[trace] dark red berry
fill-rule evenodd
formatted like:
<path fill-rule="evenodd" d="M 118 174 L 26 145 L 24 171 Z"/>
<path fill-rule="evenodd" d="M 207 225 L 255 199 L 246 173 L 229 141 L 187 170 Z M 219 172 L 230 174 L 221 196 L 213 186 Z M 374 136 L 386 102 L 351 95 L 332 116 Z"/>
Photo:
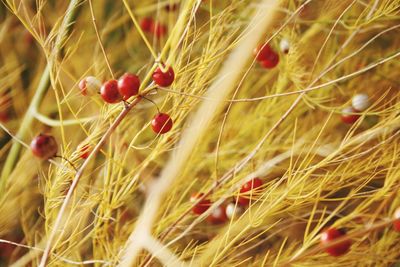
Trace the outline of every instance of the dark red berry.
<path fill-rule="evenodd" d="M 177 3 L 173 3 L 175 4 L 169 4 L 165 6 L 165 10 L 169 12 L 173 12 L 177 10 L 179 6 L 179 4 Z"/>
<path fill-rule="evenodd" d="M 55 156 L 58 150 L 58 148 L 57 143 L 54 137 L 49 135 L 43 134 L 39 135 L 33 139 L 30 145 L 32 152 L 36 157 L 43 159 L 47 159 L 51 158 Z"/>
<path fill-rule="evenodd" d="M 253 192 L 252 190 L 256 189 L 262 186 L 263 183 L 261 179 L 257 178 L 254 178 L 243 185 L 240 190 L 240 195 L 238 199 L 239 204 L 240 204 L 243 206 L 245 206 L 249 204 L 250 202 L 251 196 L 258 192 Z"/>
<path fill-rule="evenodd" d="M 351 246 L 351 242 L 350 240 L 346 240 L 346 241 L 341 242 L 338 244 L 330 246 L 325 249 L 326 252 L 332 256 L 340 256 L 346 254 L 349 250 Z M 330 228 L 326 230 L 321 234 L 321 244 L 323 245 L 328 243 L 338 238 L 342 237 L 346 235 L 346 232 L 342 229 Z"/>
<path fill-rule="evenodd" d="M 85 159 L 87 159 L 91 152 L 91 146 L 88 144 L 81 146 L 79 150 L 80 154 L 80 158 Z"/>
<path fill-rule="evenodd" d="M 1 122 L 5 123 L 9 121 L 10 117 L 9 118 L 9 113 L 6 111 L 1 111 L 0 114 L 0 122 Z"/>
<path fill-rule="evenodd" d="M 397 208 L 394 213 L 393 219 L 394 217 L 393 226 L 394 230 L 398 232 L 400 232 L 400 208 Z"/>
<path fill-rule="evenodd" d="M 120 217 L 120 221 L 121 223 L 125 223 L 132 219 L 135 216 L 128 210 L 126 210 L 122 212 Z"/>
<path fill-rule="evenodd" d="M 118 89 L 120 96 L 121 94 L 124 100 L 128 100 L 131 96 L 137 95 L 139 90 L 140 85 L 140 81 L 139 77 L 133 74 L 127 73 L 125 73 L 118 81 Z"/>
<path fill-rule="evenodd" d="M 10 260 L 11 257 L 15 248 L 15 246 L 7 243 L 0 243 L 0 259 L 6 261 Z"/>
<path fill-rule="evenodd" d="M 342 113 L 341 120 L 345 123 L 349 124 L 353 124 L 354 123 L 359 119 L 360 115 L 358 114 L 353 114 L 355 113 L 359 112 L 358 111 L 351 107 L 348 107 L 344 109 L 343 108 Z"/>
<path fill-rule="evenodd" d="M 100 89 L 100 93 L 104 101 L 111 104 L 114 103 L 120 102 L 122 99 L 122 97 L 119 92 L 118 88 L 118 84 L 117 80 L 110 80 L 106 82 L 105 82 Z"/>
<path fill-rule="evenodd" d="M 167 26 L 158 22 L 154 22 L 150 30 L 155 37 L 160 38 L 164 36 L 167 32 Z"/>
<path fill-rule="evenodd" d="M 192 212 L 195 214 L 200 215 L 207 211 L 208 209 L 211 205 L 212 204 L 211 201 L 205 198 L 199 202 L 192 208 Z M 199 199 L 203 197 L 205 195 L 202 193 L 196 193 L 191 195 L 190 201 L 193 203 L 196 203 Z"/>
<path fill-rule="evenodd" d="M 25 31 L 24 34 L 24 40 L 26 44 L 30 46 L 31 45 L 32 45 L 35 39 L 34 38 L 30 32 L 29 31 Z"/>
<path fill-rule="evenodd" d="M 155 115 L 151 123 L 152 128 L 155 133 L 162 134 L 166 133 L 170 131 L 173 125 L 173 122 L 169 115 L 164 113 L 159 113 Z"/>
<path fill-rule="evenodd" d="M 174 70 L 173 71 L 172 67 L 169 67 L 166 72 L 163 72 L 161 68 L 159 66 L 154 72 L 152 76 L 153 81 L 158 85 L 162 87 L 166 87 L 170 86 L 173 82 L 175 77 Z"/>
<path fill-rule="evenodd" d="M 140 25 L 141 29 L 145 32 L 151 32 L 151 31 L 153 27 L 154 22 L 152 18 L 148 17 L 143 18 L 140 22 Z"/>
<path fill-rule="evenodd" d="M 7 96 L 6 94 L 1 96 L 0 97 L 0 121 L 4 123 L 8 121 L 9 120 L 11 115 L 10 110 L 11 105 L 12 105 L 11 99 L 8 94 Z"/>
<path fill-rule="evenodd" d="M 228 219 L 227 215 L 226 214 L 226 210 L 225 206 L 222 205 L 213 210 L 209 216 L 207 217 L 207 221 L 212 224 L 220 224 L 225 223 Z"/>

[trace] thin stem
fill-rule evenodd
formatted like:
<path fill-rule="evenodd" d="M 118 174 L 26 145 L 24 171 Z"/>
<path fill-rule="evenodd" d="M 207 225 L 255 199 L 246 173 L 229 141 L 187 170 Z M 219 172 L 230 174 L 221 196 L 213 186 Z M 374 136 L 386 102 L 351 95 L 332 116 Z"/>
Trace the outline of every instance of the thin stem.
<path fill-rule="evenodd" d="M 53 254 L 53 256 L 57 258 L 66 263 L 76 265 L 83 265 L 101 264 L 108 265 L 111 263 L 103 260 L 88 260 L 82 261 L 80 262 L 71 260 L 61 256 L 56 255 L 58 254 Z M 4 243 L 12 245 L 17 247 L 24 248 L 36 251 L 42 251 L 44 250 L 38 247 L 30 246 L 18 243 L 3 239 L 0 239 L 0 243 Z"/>
<path fill-rule="evenodd" d="M 60 155 L 55 155 L 54 158 L 58 158 L 62 159 L 66 161 L 70 164 L 70 167 L 71 165 L 76 172 L 78 171 L 78 170 L 74 164 L 68 159 Z"/>
<path fill-rule="evenodd" d="M 147 47 L 155 60 L 157 61 L 157 55 L 152 47 L 152 46 L 146 37 L 139 24 L 132 12 L 128 3 L 126 0 L 123 0 L 123 2 L 133 23 Z"/>
<path fill-rule="evenodd" d="M 107 66 L 113 79 L 115 79 L 114 73 L 113 72 L 106 52 L 100 35 L 96 24 L 96 21 L 92 4 L 92 0 L 89 0 L 89 6 L 91 14 L 93 24 L 97 38 L 99 42 L 100 47 L 104 56 L 106 63 Z"/>
<path fill-rule="evenodd" d="M 125 248 L 122 254 L 121 262 L 118 266 L 125 267 L 132 266 L 143 246 L 140 239 L 143 232 L 149 232 L 157 216 L 162 199 L 172 183 L 179 175 L 182 168 L 185 164 L 193 151 L 193 149 L 206 132 L 210 123 L 216 114 L 222 109 L 223 101 L 226 97 L 234 88 L 250 58 L 252 49 L 262 37 L 266 29 L 272 22 L 272 16 L 275 12 L 275 8 L 279 5 L 279 1 L 271 1 L 265 0 L 261 3 L 271 4 L 266 7 L 259 9 L 252 19 L 246 32 L 245 36 L 230 55 L 221 69 L 214 83 L 209 87 L 207 96 L 217 101 L 205 101 L 197 110 L 191 120 L 199 123 L 192 123 L 182 134 L 180 143 L 165 166 L 156 184 L 151 188 L 135 227 L 130 235 Z M 225 82 L 222 87 L 220 82 L 223 78 Z M 198 0 L 197 4 L 201 3 Z M 257 27 L 251 26 L 257 25 Z"/>
<path fill-rule="evenodd" d="M 144 99 L 154 104 L 157 109 L 158 113 L 162 113 L 161 112 L 157 104 L 152 100 L 151 99 L 144 96 L 142 96 Z"/>
<path fill-rule="evenodd" d="M 53 243 L 57 230 L 60 226 L 63 216 L 70 201 L 73 193 L 79 181 L 83 174 L 84 170 L 89 163 L 92 158 L 94 158 L 97 153 L 106 141 L 117 127 L 127 115 L 131 109 L 139 103 L 143 99 L 139 95 L 132 103 L 125 107 L 102 137 L 99 142 L 94 148 L 77 172 L 73 180 L 60 209 L 56 218 L 53 228 L 47 241 L 41 261 L 38 267 L 45 267 L 48 257 L 51 252 Z"/>

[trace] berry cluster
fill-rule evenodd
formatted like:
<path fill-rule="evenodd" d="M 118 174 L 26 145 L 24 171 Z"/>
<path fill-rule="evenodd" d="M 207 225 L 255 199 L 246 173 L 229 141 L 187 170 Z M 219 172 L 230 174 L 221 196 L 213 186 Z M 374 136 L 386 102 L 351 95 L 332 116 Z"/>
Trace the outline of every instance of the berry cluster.
<path fill-rule="evenodd" d="M 100 87 L 100 95 L 105 102 L 111 104 L 118 103 L 122 101 L 126 101 L 130 98 L 139 94 L 140 80 L 137 75 L 130 73 L 126 73 L 117 80 L 112 79 L 107 81 L 101 85 L 101 84 L 95 77 L 89 76 L 85 78 L 79 83 L 79 87 L 83 95 L 93 95 Z M 174 69 L 170 65 L 165 71 L 160 67 L 156 68 L 152 75 L 153 82 L 160 87 L 168 87 L 174 82 L 175 76 Z M 173 122 L 168 114 L 159 112 L 152 118 L 151 124 L 153 131 L 158 134 L 163 134 L 169 132 L 173 126 Z M 87 153 L 83 153 L 83 159 Z"/>
<path fill-rule="evenodd" d="M 371 104 L 369 100 L 369 98 L 367 94 L 356 94 L 352 99 L 352 106 L 347 107 L 342 110 L 342 113 L 341 118 L 344 123 L 351 124 L 355 123 L 358 119 L 359 119 L 360 115 L 359 113 L 364 111 L 369 108 Z"/>
<path fill-rule="evenodd" d="M 99 93 L 105 102 L 111 104 L 117 103 L 122 101 L 126 101 L 130 98 L 139 94 L 140 80 L 137 75 L 130 73 L 126 73 L 117 80 L 109 80 L 102 84 L 99 80 L 92 76 L 87 76 L 79 82 L 79 87 L 81 94 L 85 96 L 92 95 Z M 58 149 L 57 142 L 53 136 L 45 134 L 40 134 L 32 140 L 30 145 L 31 151 L 36 157 L 47 160 L 56 156 Z M 163 134 L 168 132 L 172 129 L 173 123 L 172 119 L 168 114 L 160 112 L 154 116 L 151 122 L 151 126 L 153 131 L 158 134 Z M 165 72 L 162 68 L 158 67 L 153 73 L 152 77 L 155 84 L 162 87 L 166 87 L 171 85 L 175 79 L 175 75 L 172 67 L 168 67 Z M 93 148 L 88 144 L 81 144 L 78 148 L 80 158 L 87 159 Z"/>
<path fill-rule="evenodd" d="M 252 197 L 260 193 L 260 190 L 263 184 L 262 180 L 258 178 L 253 178 L 253 179 L 244 184 L 240 189 L 238 197 L 234 201 L 230 202 L 226 205 L 222 205 L 213 210 L 209 216 L 207 217 L 207 221 L 212 224 L 220 224 L 224 223 L 230 219 L 238 216 L 243 213 L 245 209 L 250 203 Z M 191 196 L 190 202 L 195 203 L 192 209 L 192 212 L 197 215 L 200 215 L 207 211 L 212 204 L 210 200 L 205 197 L 203 193 L 196 193 Z"/>
<path fill-rule="evenodd" d="M 240 193 L 236 201 L 231 202 L 226 205 L 224 204 L 219 206 L 211 212 L 207 219 L 208 222 L 212 224 L 222 224 L 233 218 L 241 215 L 249 204 L 253 196 L 259 195 L 263 184 L 262 180 L 256 177 L 243 185 L 240 189 Z M 350 250 L 352 242 L 349 238 L 346 238 L 346 230 L 342 228 L 339 229 L 331 226 L 323 231 L 320 238 L 321 245 L 327 245 L 325 252 L 332 256 L 340 256 L 345 254 Z M 190 202 L 195 203 L 191 211 L 198 216 L 206 212 L 212 204 L 212 201 L 206 197 L 203 193 L 195 193 L 190 197 Z M 400 207 L 394 212 L 393 219 L 393 229 L 398 232 L 400 232 Z M 338 238 L 343 238 L 343 241 L 332 245 L 328 244 Z"/>

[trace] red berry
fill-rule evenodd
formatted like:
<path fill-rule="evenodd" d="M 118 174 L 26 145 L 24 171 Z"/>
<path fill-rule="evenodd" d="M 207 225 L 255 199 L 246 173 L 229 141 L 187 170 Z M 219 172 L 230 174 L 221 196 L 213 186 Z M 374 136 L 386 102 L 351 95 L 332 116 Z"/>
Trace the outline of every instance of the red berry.
<path fill-rule="evenodd" d="M 152 127 L 152 128 L 155 133 L 162 134 L 166 133 L 170 131 L 173 125 L 173 122 L 169 115 L 164 113 L 159 113 L 155 115 L 151 123 Z"/>
<path fill-rule="evenodd" d="M 6 111 L 1 111 L 0 114 L 0 122 L 1 122 L 5 123 L 9 121 L 10 117 L 8 112 Z"/>
<path fill-rule="evenodd" d="M 81 146 L 79 150 L 80 152 L 80 158 L 85 159 L 87 159 L 91 152 L 91 148 L 89 144 L 88 144 Z"/>
<path fill-rule="evenodd" d="M 156 22 L 152 25 L 151 30 L 151 31 L 155 37 L 160 38 L 164 36 L 167 32 L 167 26 L 158 22 Z"/>
<path fill-rule="evenodd" d="M 43 134 L 39 134 L 38 136 L 33 139 L 30 145 L 33 154 L 37 157 L 43 159 L 47 159 L 51 158 L 55 156 L 58 150 L 58 148 L 57 143 L 54 137 L 49 135 Z"/>
<path fill-rule="evenodd" d="M 128 100 L 131 96 L 137 95 L 139 90 L 140 85 L 140 81 L 139 77 L 133 74 L 127 73 L 125 73 L 118 81 L 118 89 L 120 96 L 121 94 L 124 100 Z"/>
<path fill-rule="evenodd" d="M 352 124 L 357 121 L 360 116 L 361 115 L 355 114 L 351 114 L 353 113 L 357 113 L 358 111 L 351 107 L 348 107 L 342 110 L 342 114 L 341 118 L 343 122 L 348 124 Z"/>
<path fill-rule="evenodd" d="M 0 243 L 0 259 L 7 260 L 9 260 L 10 259 L 15 248 L 15 246 L 11 244 L 5 243 Z"/>
<path fill-rule="evenodd" d="M 245 206 L 249 204 L 251 195 L 254 195 L 255 192 L 249 192 L 251 191 L 258 188 L 262 186 L 263 183 L 261 179 L 257 178 L 254 178 L 243 185 L 240 190 L 241 196 L 239 196 L 238 201 L 242 206 Z"/>
<path fill-rule="evenodd" d="M 276 53 L 274 52 L 270 54 L 268 60 L 265 60 L 261 62 L 261 64 L 264 68 L 269 69 L 271 69 L 275 67 L 279 62 L 279 55 Z"/>
<path fill-rule="evenodd" d="M 118 87 L 118 82 L 115 80 L 110 80 L 106 82 L 105 82 L 100 89 L 100 93 L 104 101 L 111 104 L 114 103 L 120 102 L 122 99 L 122 97 L 119 92 Z"/>
<path fill-rule="evenodd" d="M 273 68 L 279 63 L 279 55 L 268 45 L 270 44 L 263 44 L 265 45 L 261 45 L 254 50 L 255 56 L 256 54 L 256 60 L 260 62 L 263 67 L 268 69 Z"/>
<path fill-rule="evenodd" d="M 25 31 L 24 34 L 24 40 L 26 44 L 30 46 L 31 45 L 32 45 L 35 39 L 34 38 L 29 31 Z"/>
<path fill-rule="evenodd" d="M 195 214 L 200 215 L 207 211 L 208 209 L 211 205 L 212 204 L 210 200 L 204 198 L 199 202 L 192 208 L 192 212 Z M 198 200 L 204 196 L 204 194 L 202 193 L 196 193 L 191 195 L 190 201 L 193 203 L 197 202 Z"/>
<path fill-rule="evenodd" d="M 173 71 L 172 67 L 169 67 L 166 72 L 163 72 L 161 68 L 159 66 L 154 72 L 152 76 L 153 81 L 158 85 L 162 87 L 166 87 L 170 86 L 173 82 L 175 77 L 174 70 Z"/>
<path fill-rule="evenodd" d="M 10 118 L 10 108 L 12 104 L 11 102 L 11 98 L 7 95 L 2 95 L 4 96 L 0 96 L 0 121 L 4 123 L 8 121 Z"/>
<path fill-rule="evenodd" d="M 393 219 L 394 217 L 393 226 L 394 230 L 398 232 L 400 232 L 400 208 L 397 208 L 394 213 Z"/>
<path fill-rule="evenodd" d="M 326 244 L 336 239 L 346 235 L 346 233 L 344 229 L 329 228 L 329 229 L 325 230 L 321 235 L 321 244 Z M 340 256 L 346 254 L 349 250 L 351 246 L 351 241 L 349 240 L 345 240 L 347 241 L 340 242 L 340 243 L 326 248 L 325 251 L 332 256 Z"/>
<path fill-rule="evenodd" d="M 120 217 L 120 221 L 121 223 L 125 223 L 132 219 L 134 217 L 133 214 L 128 210 L 126 210 L 122 212 Z"/>
<path fill-rule="evenodd" d="M 207 217 L 207 221 L 212 224 L 220 224 L 225 223 L 228 219 L 225 209 L 225 206 L 219 206 L 211 212 L 211 214 Z"/>
<path fill-rule="evenodd" d="M 146 17 L 141 20 L 140 25 L 141 29 L 145 32 L 151 32 L 151 31 L 153 27 L 154 22 L 152 18 Z"/>
<path fill-rule="evenodd" d="M 260 45 L 259 46 L 255 48 L 253 52 L 256 57 L 256 60 L 260 62 L 265 60 L 268 59 L 269 54 L 273 51 L 271 47 L 268 43 Z"/>

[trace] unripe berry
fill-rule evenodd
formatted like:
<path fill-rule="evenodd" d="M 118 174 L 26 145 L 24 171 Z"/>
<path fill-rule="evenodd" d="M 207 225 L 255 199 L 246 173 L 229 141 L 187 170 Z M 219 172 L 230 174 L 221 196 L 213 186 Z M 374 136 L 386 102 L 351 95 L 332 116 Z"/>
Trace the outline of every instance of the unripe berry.
<path fill-rule="evenodd" d="M 208 209 L 211 205 L 212 204 L 211 201 L 205 198 L 206 199 L 203 199 L 199 202 L 192 208 L 192 212 L 195 214 L 200 215 L 207 211 Z M 191 195 L 190 201 L 193 203 L 196 203 L 199 199 L 203 197 L 205 195 L 202 193 L 196 193 Z"/>
<path fill-rule="evenodd" d="M 340 243 L 326 248 L 325 251 L 332 256 L 340 256 L 346 254 L 349 250 L 351 246 L 351 240 L 347 240 Z M 342 229 L 330 228 L 326 230 L 321 234 L 321 244 L 325 244 L 330 242 L 338 238 L 342 237 L 346 235 L 346 232 Z"/>
<path fill-rule="evenodd" d="M 352 102 L 352 106 L 355 110 L 362 111 L 363 111 L 369 108 L 370 104 L 369 98 L 367 94 L 358 94 L 354 96 L 353 95 Z"/>
<path fill-rule="evenodd" d="M 110 80 L 106 82 L 105 82 L 100 89 L 100 93 L 104 101 L 111 104 L 120 102 L 122 100 L 122 96 L 120 94 L 118 90 L 118 82 L 115 80 Z"/>
<path fill-rule="evenodd" d="M 361 115 L 355 114 L 353 114 L 358 112 L 358 111 L 351 107 L 347 107 L 342 110 L 342 113 L 341 118 L 343 122 L 348 124 L 352 124 L 357 121 L 360 116 Z"/>
<path fill-rule="evenodd" d="M 155 115 L 151 123 L 152 128 L 155 133 L 162 134 L 166 133 L 170 131 L 173 125 L 173 122 L 169 115 L 164 113 L 159 113 Z"/>
<path fill-rule="evenodd" d="M 53 157 L 56 156 L 58 149 L 57 143 L 54 137 L 49 135 L 44 134 L 40 134 L 34 138 L 31 143 L 30 146 L 32 153 L 37 157 L 43 159 L 48 159 Z"/>
<path fill-rule="evenodd" d="M 120 96 L 121 94 L 124 100 L 128 100 L 131 96 L 137 95 L 139 90 L 140 85 L 140 81 L 139 77 L 133 74 L 127 73 L 125 73 L 118 81 L 118 89 Z"/>
<path fill-rule="evenodd" d="M 159 66 L 154 72 L 152 76 L 153 81 L 158 85 L 162 87 L 166 87 L 170 86 L 173 82 L 175 77 L 174 71 L 171 66 L 170 68 L 169 66 L 165 73 L 162 70 Z"/>
<path fill-rule="evenodd" d="M 261 179 L 257 178 L 254 178 L 243 185 L 240 190 L 240 195 L 238 199 L 239 204 L 240 204 L 243 206 L 249 205 L 251 196 L 257 193 L 258 192 L 252 192 L 256 189 L 262 186 L 263 183 Z"/>
<path fill-rule="evenodd" d="M 79 82 L 79 87 L 82 94 L 82 95 L 86 96 L 87 95 L 94 95 L 99 92 L 99 90 L 101 87 L 101 83 L 96 77 L 90 76 L 88 76 L 84 78 Z"/>
<path fill-rule="evenodd" d="M 281 38 L 280 45 L 280 49 L 282 53 L 287 54 L 289 53 L 290 45 L 289 41 L 287 40 L 289 39 L 284 38 L 282 40 Z"/>
<path fill-rule="evenodd" d="M 244 211 L 242 207 L 233 203 L 229 203 L 226 207 L 225 214 L 226 212 L 226 216 L 230 219 L 240 216 Z"/>

